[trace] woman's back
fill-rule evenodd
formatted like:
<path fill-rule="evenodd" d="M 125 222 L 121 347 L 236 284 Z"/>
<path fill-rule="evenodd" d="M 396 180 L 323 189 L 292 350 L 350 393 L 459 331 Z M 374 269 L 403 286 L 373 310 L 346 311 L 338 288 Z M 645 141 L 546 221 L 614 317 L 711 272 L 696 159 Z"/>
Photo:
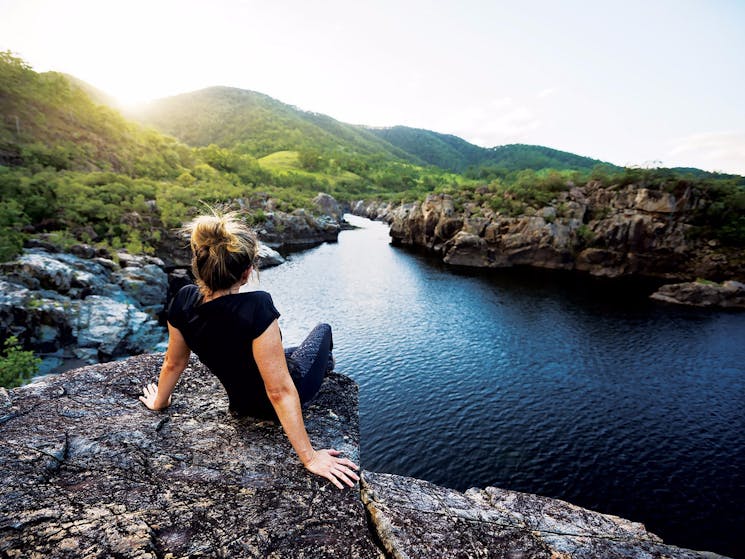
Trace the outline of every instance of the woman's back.
<path fill-rule="evenodd" d="M 228 393 L 231 410 L 239 414 L 274 418 L 275 413 L 266 393 L 262 379 L 252 351 L 252 343 L 280 314 L 274 306 L 270 294 L 258 291 L 226 295 L 206 302 L 196 286 L 190 285 L 182 288 L 175 297 L 169 308 L 168 321 L 181 332 L 188 346 L 219 379 Z"/>

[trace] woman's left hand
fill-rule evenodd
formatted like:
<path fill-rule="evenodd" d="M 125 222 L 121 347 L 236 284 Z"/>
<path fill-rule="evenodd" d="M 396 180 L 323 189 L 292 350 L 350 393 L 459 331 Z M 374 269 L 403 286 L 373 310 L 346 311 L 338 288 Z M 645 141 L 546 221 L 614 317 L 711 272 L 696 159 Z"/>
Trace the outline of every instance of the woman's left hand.
<path fill-rule="evenodd" d="M 165 405 L 160 405 L 156 404 L 158 393 L 158 387 L 156 383 L 151 383 L 143 388 L 143 396 L 139 396 L 139 400 L 148 408 L 155 411 L 159 411 L 168 407 L 171 403 L 171 398 L 170 395 Z"/>

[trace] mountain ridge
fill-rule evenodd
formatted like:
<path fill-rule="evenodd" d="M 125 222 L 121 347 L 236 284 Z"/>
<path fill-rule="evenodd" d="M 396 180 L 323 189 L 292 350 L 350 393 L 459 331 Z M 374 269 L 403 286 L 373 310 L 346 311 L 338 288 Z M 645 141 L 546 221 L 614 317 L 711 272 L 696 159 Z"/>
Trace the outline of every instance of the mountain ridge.
<path fill-rule="evenodd" d="M 303 110 L 257 91 L 228 86 L 213 86 L 154 100 L 138 111 L 127 111 L 125 115 L 175 137 L 188 145 L 202 146 L 214 143 L 222 147 L 244 149 L 258 158 L 273 152 L 308 147 L 298 138 L 293 136 L 299 131 L 312 140 L 316 149 L 354 151 L 370 156 L 390 157 L 418 165 L 432 165 L 447 171 L 461 173 L 470 167 L 499 166 L 507 170 L 557 168 L 565 170 L 590 170 L 598 164 L 617 169 L 621 167 L 595 159 L 540 145 L 515 144 L 487 147 L 477 146 L 455 135 L 404 126 L 380 127 L 345 123 L 325 114 Z M 274 123 L 267 120 L 270 112 L 274 113 Z M 216 123 L 228 123 L 225 128 L 215 127 Z M 282 129 L 277 124 L 284 125 L 285 137 L 281 137 Z"/>

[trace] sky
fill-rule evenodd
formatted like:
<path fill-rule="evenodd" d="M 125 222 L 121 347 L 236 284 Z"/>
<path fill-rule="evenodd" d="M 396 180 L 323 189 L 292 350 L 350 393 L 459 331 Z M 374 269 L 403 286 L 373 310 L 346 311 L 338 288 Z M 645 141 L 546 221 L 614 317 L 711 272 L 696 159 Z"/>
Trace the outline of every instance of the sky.
<path fill-rule="evenodd" d="M 0 50 L 11 50 L 38 71 L 69 72 L 129 105 L 219 84 L 258 91 L 304 110 L 326 114 L 344 122 L 374 126 L 404 125 L 452 134 L 486 147 L 515 143 L 538 144 L 627 166 L 684 166 L 745 175 L 745 0 L 636 0 L 614 1 L 382 0 L 365 2 L 345 0 L 126 0 L 0 0 Z"/>

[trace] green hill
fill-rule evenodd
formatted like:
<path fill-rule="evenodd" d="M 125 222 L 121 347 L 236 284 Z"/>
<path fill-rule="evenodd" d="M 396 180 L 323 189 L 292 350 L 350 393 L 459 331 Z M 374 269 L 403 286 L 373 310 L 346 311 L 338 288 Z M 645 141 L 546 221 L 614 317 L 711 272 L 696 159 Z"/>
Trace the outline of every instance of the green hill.
<path fill-rule="evenodd" d="M 597 160 L 542 146 L 516 144 L 487 148 L 474 145 L 456 136 L 438 133 L 432 131 L 401 126 L 370 130 L 390 143 L 426 163 L 455 172 L 463 172 L 470 167 L 499 167 L 509 171 L 527 169 L 590 170 L 598 164 L 610 165 Z"/>
<path fill-rule="evenodd" d="M 260 157 L 279 151 L 313 149 L 325 152 L 353 153 L 381 159 L 411 159 L 406 153 L 383 140 L 367 129 L 339 122 L 325 115 L 303 111 L 258 92 L 219 86 L 157 100 L 128 115 L 192 146 L 206 146 L 212 144 Z"/>
<path fill-rule="evenodd" d="M 456 136 L 401 126 L 389 128 L 373 128 L 342 123 L 326 115 L 303 111 L 258 92 L 228 87 L 212 87 L 155 101 L 129 115 L 192 146 L 206 146 L 212 144 L 260 157 L 276 152 L 314 150 L 336 159 L 354 158 L 375 164 L 386 161 L 404 161 L 418 165 L 431 165 L 450 172 L 461 173 L 470 168 L 497 167 L 505 171 L 529 169 L 589 170 L 603 162 L 546 147 L 518 144 L 488 148 L 474 145 Z"/>
<path fill-rule="evenodd" d="M 72 82 L 64 75 L 56 72 L 36 73 L 25 63 L 8 52 L 0 52 L 0 163 L 39 169 L 47 167 L 59 170 L 102 171 L 124 172 L 131 175 L 144 174 L 157 177 L 177 176 L 182 157 L 187 157 L 188 149 L 171 139 L 126 120 L 114 109 L 94 102 L 88 95 L 88 88 L 81 86 L 81 81 Z"/>

